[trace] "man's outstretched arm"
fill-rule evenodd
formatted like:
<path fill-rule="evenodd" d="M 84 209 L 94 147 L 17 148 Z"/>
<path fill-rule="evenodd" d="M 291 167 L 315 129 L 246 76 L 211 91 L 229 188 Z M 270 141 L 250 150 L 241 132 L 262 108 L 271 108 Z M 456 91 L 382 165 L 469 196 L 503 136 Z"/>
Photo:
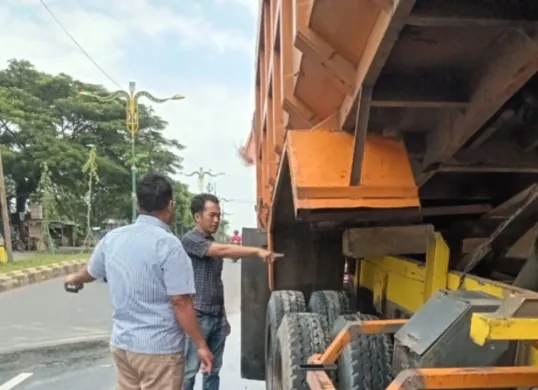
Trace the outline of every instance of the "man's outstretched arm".
<path fill-rule="evenodd" d="M 187 253 L 200 257 L 210 256 L 220 258 L 242 258 L 250 256 L 258 256 L 264 261 L 271 263 L 277 258 L 284 256 L 282 254 L 274 253 L 261 248 L 245 246 L 240 246 L 232 244 L 225 244 L 217 243 L 201 235 L 187 233 L 182 239 L 183 247 Z"/>
<path fill-rule="evenodd" d="M 88 265 L 85 265 L 84 267 L 75 273 L 71 274 L 66 277 L 64 281 L 66 284 L 75 286 L 79 287 L 83 285 L 84 284 L 92 282 L 96 280 L 88 271 Z"/>
<path fill-rule="evenodd" d="M 75 273 L 68 275 L 64 280 L 65 284 L 71 285 L 79 287 L 84 284 L 92 282 L 99 278 L 105 278 L 106 276 L 105 267 L 104 238 L 99 241 L 99 242 L 95 248 L 88 264 Z"/>
<path fill-rule="evenodd" d="M 223 244 L 211 242 L 207 251 L 207 255 L 215 257 L 232 258 L 242 258 L 250 256 L 255 256 L 259 257 L 264 261 L 271 263 L 277 258 L 284 256 L 258 247 L 240 246 L 232 244 Z"/>

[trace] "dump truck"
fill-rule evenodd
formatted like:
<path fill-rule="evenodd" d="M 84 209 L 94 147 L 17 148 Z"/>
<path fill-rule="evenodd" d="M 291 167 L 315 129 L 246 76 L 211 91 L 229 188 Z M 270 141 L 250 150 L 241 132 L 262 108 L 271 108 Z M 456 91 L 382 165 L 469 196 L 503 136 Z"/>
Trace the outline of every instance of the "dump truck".
<path fill-rule="evenodd" d="M 271 265 L 243 259 L 241 280 L 242 296 L 241 370 L 243 378 L 265 380 L 267 390 L 340 389 L 516 388 L 538 386 L 538 261 L 536 251 L 538 207 L 538 2 L 529 0 L 260 0 L 255 79 L 255 111 L 248 140 L 239 153 L 256 171 L 258 228 L 243 229 L 243 245 L 265 246 L 285 256 Z M 346 269 L 353 282 L 343 285 Z"/>

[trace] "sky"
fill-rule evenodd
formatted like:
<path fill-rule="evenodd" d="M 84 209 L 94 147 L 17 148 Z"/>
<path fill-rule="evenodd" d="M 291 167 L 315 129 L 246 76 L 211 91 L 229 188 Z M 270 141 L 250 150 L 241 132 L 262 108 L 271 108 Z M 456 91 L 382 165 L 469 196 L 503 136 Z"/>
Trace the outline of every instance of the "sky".
<path fill-rule="evenodd" d="M 157 113 L 170 124 L 165 133 L 187 147 L 182 153 L 185 174 L 204 168 L 223 175 L 214 179 L 218 195 L 223 198 L 238 201 L 223 202 L 223 207 L 232 228 L 255 227 L 255 171 L 253 167 L 246 167 L 238 157 L 237 150 L 248 138 L 254 106 L 254 69 L 255 35 L 258 13 L 258 0 L 44 0 L 47 5 L 57 18 L 86 51 L 115 82 L 127 90 L 129 81 L 135 81 L 138 89 L 147 91 L 157 97 L 168 97 L 178 93 L 186 96 L 185 100 L 152 105 Z M 0 0 L 0 68 L 6 68 L 8 59 L 29 59 L 39 70 L 55 74 L 63 72 L 86 82 L 102 84 L 111 90 L 119 89 L 101 73 L 60 28 L 39 0 Z M 194 192 L 198 192 L 197 178 L 178 176 Z"/>

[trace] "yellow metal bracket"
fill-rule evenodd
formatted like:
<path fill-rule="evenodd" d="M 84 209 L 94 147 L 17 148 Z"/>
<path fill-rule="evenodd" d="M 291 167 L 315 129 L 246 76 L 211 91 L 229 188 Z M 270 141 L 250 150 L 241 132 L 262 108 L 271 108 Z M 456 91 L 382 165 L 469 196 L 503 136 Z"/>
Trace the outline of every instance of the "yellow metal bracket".
<path fill-rule="evenodd" d="M 479 345 L 483 345 L 488 341 L 492 340 L 521 341 L 533 341 L 538 340 L 538 295 L 534 294 L 519 294 L 508 297 L 495 313 L 473 313 L 471 320 L 470 335 L 473 341 Z"/>
<path fill-rule="evenodd" d="M 439 290 L 447 288 L 447 284 L 449 268 L 449 250 L 448 246 L 440 233 L 435 232 L 428 237 L 428 243 L 426 257 L 425 270 L 424 301 L 427 301 L 433 294 Z"/>
<path fill-rule="evenodd" d="M 471 337 L 475 343 L 482 346 L 489 340 L 525 341 L 538 340 L 538 318 L 511 318 L 499 317 L 494 314 L 478 313 L 473 313 L 471 323 Z"/>
<path fill-rule="evenodd" d="M 384 304 L 386 297 L 386 292 L 388 281 L 388 274 L 385 272 L 380 272 L 375 274 L 374 278 L 373 301 L 374 306 L 379 313 L 384 312 Z"/>

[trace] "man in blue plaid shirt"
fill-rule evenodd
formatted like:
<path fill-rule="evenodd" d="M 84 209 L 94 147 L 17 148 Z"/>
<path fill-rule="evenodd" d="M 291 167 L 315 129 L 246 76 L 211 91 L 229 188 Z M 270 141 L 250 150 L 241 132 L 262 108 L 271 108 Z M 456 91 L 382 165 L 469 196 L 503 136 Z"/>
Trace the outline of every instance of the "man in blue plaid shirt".
<path fill-rule="evenodd" d="M 283 256 L 260 248 L 216 243 L 213 237 L 219 227 L 221 212 L 218 198 L 211 194 L 199 194 L 194 197 L 191 203 L 191 212 L 195 221 L 195 228 L 183 236 L 182 243 L 185 250 L 191 259 L 193 267 L 196 291 L 194 302 L 199 326 L 208 346 L 214 357 L 212 371 L 203 375 L 203 390 L 218 390 L 220 382 L 219 373 L 222 363 L 225 341 L 230 331 L 230 326 L 226 316 L 224 304 L 224 291 L 221 277 L 224 258 L 234 259 L 252 256 L 258 256 L 264 261 L 271 263 L 278 257 Z M 186 351 L 185 376 L 185 390 L 193 390 L 196 376 L 200 366 L 195 344 L 188 340 Z"/>

